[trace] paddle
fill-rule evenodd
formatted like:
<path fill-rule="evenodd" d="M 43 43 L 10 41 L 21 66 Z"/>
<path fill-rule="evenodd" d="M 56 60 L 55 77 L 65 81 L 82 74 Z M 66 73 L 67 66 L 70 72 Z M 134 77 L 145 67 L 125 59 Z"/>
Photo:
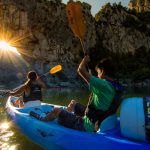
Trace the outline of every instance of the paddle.
<path fill-rule="evenodd" d="M 48 71 L 48 72 L 44 74 L 39 77 L 40 78 L 49 74 L 53 75 L 54 74 L 62 70 L 62 66 L 61 65 L 57 65 L 55 66 Z"/>
<path fill-rule="evenodd" d="M 43 78 L 42 77 L 47 75 L 50 74 L 52 75 L 62 70 L 62 66 L 61 65 L 57 65 L 52 68 L 46 73 L 40 76 L 39 78 Z M 16 90 L 22 86 L 21 84 L 20 86 L 12 90 L 6 90 L 6 92 L 0 95 L 0 97 L 2 97 L 6 95 L 11 91 L 12 91 Z"/>
<path fill-rule="evenodd" d="M 85 56 L 86 54 L 85 50 L 84 45 L 83 43 L 86 30 L 86 27 L 82 12 L 82 8 L 83 9 L 80 3 L 75 2 L 71 2 L 67 4 L 66 9 L 68 19 L 69 25 L 71 29 L 75 36 L 77 36 L 80 40 L 81 45 L 84 53 Z"/>

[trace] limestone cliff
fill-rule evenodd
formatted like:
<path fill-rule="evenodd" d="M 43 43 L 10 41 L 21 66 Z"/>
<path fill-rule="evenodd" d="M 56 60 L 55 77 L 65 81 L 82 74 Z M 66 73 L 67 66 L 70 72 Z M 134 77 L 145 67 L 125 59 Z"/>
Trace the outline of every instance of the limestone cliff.
<path fill-rule="evenodd" d="M 150 11 L 150 1 L 148 0 L 130 0 L 129 5 L 129 9 L 133 10 L 134 8 L 137 12 L 141 12 Z"/>
<path fill-rule="evenodd" d="M 143 17 L 131 13 L 120 5 L 120 6 L 115 4 L 112 6 L 108 4 L 98 13 L 97 13 L 95 18 L 96 22 L 96 27 L 97 35 L 99 38 L 99 42 L 101 39 L 102 46 L 110 51 L 115 52 L 119 52 L 123 53 L 130 52 L 134 53 L 136 49 L 137 49 L 142 46 L 146 47 L 148 50 L 150 47 L 150 32 L 149 34 L 150 28 L 150 22 L 147 17 L 147 20 L 145 14 L 145 21 L 144 18 L 144 14 Z"/>
<path fill-rule="evenodd" d="M 150 19 L 149 21 L 150 14 L 149 12 L 141 13 L 136 13 L 135 11 L 131 11 L 126 8 L 122 7 L 119 3 L 119 5 L 113 4 L 113 6 L 112 7 L 109 3 L 103 7 L 96 15 L 95 17 L 96 23 L 96 27 L 97 39 L 95 53 L 96 58 L 94 60 L 97 61 L 102 54 L 102 58 L 103 57 L 107 55 L 110 55 L 114 57 L 114 62 L 116 65 L 117 71 L 116 69 L 116 74 L 118 74 L 122 79 L 122 77 L 129 78 L 140 79 L 144 80 L 145 78 L 149 78 L 150 72 L 149 60 L 150 58 Z"/>
<path fill-rule="evenodd" d="M 84 84 L 81 83 L 76 71 L 78 65 L 83 55 L 82 48 L 79 39 L 75 37 L 69 27 L 66 12 L 66 5 L 61 2 L 61 0 L 0 0 L 0 24 L 1 40 L 3 37 L 4 33 L 7 34 L 8 41 L 14 39 L 13 46 L 16 46 L 22 55 L 26 62 L 24 67 L 19 71 L 17 78 L 22 80 L 28 70 L 35 69 L 40 74 L 47 72 L 52 67 L 57 64 L 61 64 L 63 66 L 63 70 L 61 73 L 54 77 L 49 76 L 45 79 L 49 86 L 73 86 L 80 87 Z M 86 3 L 80 3 L 83 7 L 83 14 L 85 19 L 87 30 L 85 38 L 85 45 L 87 50 L 89 50 L 91 56 L 92 62 L 90 65 L 94 71 L 93 67 L 101 57 L 110 54 L 123 54 L 130 53 L 135 54 L 137 50 L 141 49 L 143 47 L 147 52 L 150 48 L 150 30 L 149 13 L 137 15 L 119 5 L 114 4 L 112 7 L 109 3 L 101 9 L 94 18 L 91 14 L 91 6 Z M 2 70 L 8 69 L 3 64 Z M 18 73 L 18 69 L 12 73 L 13 74 Z M 121 58 L 119 55 L 117 59 Z"/>
<path fill-rule="evenodd" d="M 4 28 L 3 26 L 5 25 L 5 31 L 9 32 L 9 38 L 11 39 L 12 37 L 18 41 L 12 45 L 16 46 L 22 54 L 26 61 L 28 61 L 30 65 L 30 69 L 36 69 L 41 74 L 45 72 L 50 68 L 57 64 L 61 64 L 63 67 L 63 75 L 60 76 L 60 83 L 58 77 L 54 78 L 48 79 L 48 83 L 50 82 L 51 84 L 56 81 L 58 84 L 63 82 L 67 82 L 68 80 L 72 81 L 76 79 L 77 75 L 76 71 L 77 65 L 81 59 L 82 54 L 82 50 L 79 39 L 75 37 L 69 27 L 67 18 L 66 13 L 66 5 L 57 0 L 56 1 L 38 0 L 10 0 L 4 1 L 6 0 L 1 0 L 0 5 L 0 11 L 1 33 L 4 32 L 2 29 Z M 95 45 L 96 34 L 95 33 L 94 19 L 92 16 L 90 11 L 91 7 L 90 5 L 83 3 L 83 6 L 88 33 L 87 32 L 86 37 L 91 41 L 86 44 L 86 48 L 91 47 Z M 78 84 L 76 81 L 74 84 Z M 64 85 L 69 83 L 63 83 Z"/>

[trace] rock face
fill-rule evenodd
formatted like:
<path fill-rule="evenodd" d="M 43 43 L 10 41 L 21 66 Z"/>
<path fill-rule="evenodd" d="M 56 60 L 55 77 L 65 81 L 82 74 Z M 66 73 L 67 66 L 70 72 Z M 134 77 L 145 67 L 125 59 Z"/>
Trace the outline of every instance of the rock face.
<path fill-rule="evenodd" d="M 129 9 L 132 9 L 130 10 L 134 9 L 138 12 L 141 12 L 150 11 L 150 0 L 130 0 L 129 7 Z"/>
<path fill-rule="evenodd" d="M 9 30 L 9 36 L 10 40 L 13 36 L 16 42 L 12 44 L 20 49 L 19 50 L 22 54 L 26 61 L 28 61 L 30 65 L 30 69 L 35 69 L 41 74 L 48 70 L 50 68 L 57 64 L 61 64 L 63 67 L 63 78 L 60 77 L 61 82 L 58 82 L 59 80 L 56 76 L 56 78 L 48 79 L 51 83 L 57 80 L 58 83 L 65 82 L 69 80 L 67 79 L 73 80 L 77 78 L 77 72 L 76 74 L 77 65 L 81 59 L 82 50 L 79 39 L 75 37 L 69 27 L 67 18 L 66 13 L 66 5 L 57 0 L 52 1 L 42 0 L 0 0 L 0 13 L 1 29 L 3 28 L 4 24 L 8 33 Z M 86 35 L 90 41 L 86 47 L 86 48 L 94 46 L 96 37 L 94 21 L 90 11 L 91 7 L 87 4 L 82 4 L 83 6 L 88 31 L 89 31 Z M 0 31 L 3 32 L 7 33 L 5 31 Z"/>
<path fill-rule="evenodd" d="M 98 37 L 99 35 L 99 41 L 101 38 L 102 45 L 104 48 L 112 52 L 116 52 L 116 53 L 120 52 L 123 53 L 130 52 L 134 53 L 136 49 L 137 49 L 142 46 L 146 47 L 146 49 L 150 49 L 150 37 L 149 33 L 150 29 L 150 21 L 148 22 L 144 21 L 144 17 L 142 20 L 140 17 L 130 13 L 124 8 L 120 5 L 120 6 L 114 4 L 112 7 L 110 4 L 108 4 L 95 16 L 97 28 L 96 27 L 97 33 Z M 145 27 L 144 31 L 141 30 Z"/>
<path fill-rule="evenodd" d="M 0 0 L 0 33 L 1 31 L 0 39 L 6 39 L 7 34 L 7 41 L 14 41 L 10 43 L 17 47 L 22 56 L 22 67 L 21 69 L 17 66 L 13 68 L 14 72 L 10 74 L 20 73 L 17 77 L 20 81 L 24 79 L 26 72 L 32 69 L 36 70 L 40 74 L 46 73 L 49 69 L 57 64 L 61 64 L 63 67 L 63 71 L 54 77 L 49 76 L 45 79 L 49 86 L 63 86 L 82 87 L 83 84 L 76 72 L 77 67 L 83 56 L 82 48 L 79 39 L 75 37 L 69 27 L 66 12 L 66 5 L 61 2 L 61 0 Z M 91 14 L 91 6 L 86 3 L 80 3 L 83 7 L 83 15 L 85 19 L 87 31 L 85 38 L 85 45 L 87 50 L 89 50 L 92 60 L 91 67 L 93 67 L 102 56 L 107 52 L 116 54 L 129 52 L 134 53 L 138 49 L 144 46 L 147 51 L 150 49 L 150 23 L 146 16 L 138 16 L 125 9 L 120 4 L 119 6 L 115 4 L 112 7 L 109 3 L 100 10 L 94 18 Z M 1 64 L 1 68 L 8 70 L 12 65 L 9 65 L 9 68 Z M 2 78 L 8 74 L 8 71 L 0 76 Z M 147 4 L 147 8 L 143 8 L 148 10 L 149 6 Z M 144 2 L 148 4 L 148 0 Z"/>
<path fill-rule="evenodd" d="M 137 13 L 134 11 L 129 10 L 123 7 L 119 4 L 120 5 L 113 4 L 113 6 L 112 7 L 109 3 L 103 7 L 101 11 L 99 11 L 95 17 L 96 23 L 97 41 L 96 43 L 100 50 L 95 50 L 95 57 L 96 55 L 98 60 L 101 55 L 105 56 L 109 54 L 110 55 L 115 57 L 114 62 L 116 65 L 116 69 L 117 67 L 116 73 L 120 77 L 139 79 L 137 78 L 144 80 L 145 78 L 149 78 L 150 72 L 149 61 L 150 57 L 150 19 L 149 21 L 150 14 L 149 12 L 141 13 Z"/>

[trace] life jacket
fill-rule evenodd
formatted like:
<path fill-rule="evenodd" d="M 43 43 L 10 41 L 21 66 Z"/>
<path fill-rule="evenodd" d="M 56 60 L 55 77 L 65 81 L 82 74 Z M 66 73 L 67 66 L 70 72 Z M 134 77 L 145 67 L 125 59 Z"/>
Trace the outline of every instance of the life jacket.
<path fill-rule="evenodd" d="M 111 115 L 115 114 L 120 104 L 121 104 L 122 98 L 124 91 L 124 87 L 118 83 L 113 81 L 107 80 L 107 81 L 111 83 L 115 90 L 115 95 L 111 104 L 108 110 L 104 111 L 99 109 L 96 109 L 94 105 L 90 102 L 92 101 L 90 97 L 90 99 L 86 109 L 85 114 L 90 120 L 94 125 L 95 123 L 95 129 L 98 130 L 99 126 L 104 119 Z"/>
<path fill-rule="evenodd" d="M 146 97 L 148 98 L 144 97 L 143 100 L 144 111 L 145 121 L 145 129 L 146 139 L 149 143 L 150 141 L 150 98 Z"/>
<path fill-rule="evenodd" d="M 23 97 L 23 101 L 26 102 L 30 101 L 41 100 L 42 102 L 42 97 L 41 86 L 37 84 L 33 84 L 31 83 L 27 86 L 30 88 L 30 92 L 29 96 L 26 96 L 25 92 L 24 91 Z"/>

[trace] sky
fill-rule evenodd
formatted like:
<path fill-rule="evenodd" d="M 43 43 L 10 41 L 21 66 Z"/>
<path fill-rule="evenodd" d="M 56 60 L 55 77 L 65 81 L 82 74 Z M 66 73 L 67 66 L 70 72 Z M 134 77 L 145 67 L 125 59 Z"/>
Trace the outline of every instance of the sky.
<path fill-rule="evenodd" d="M 112 3 L 116 2 L 117 3 L 121 2 L 123 6 L 126 6 L 127 7 L 130 0 L 80 0 L 81 2 L 85 2 L 89 3 L 92 7 L 91 11 L 93 15 L 93 16 L 100 10 L 102 6 L 109 2 Z M 62 0 L 63 3 L 67 3 L 68 0 Z"/>

